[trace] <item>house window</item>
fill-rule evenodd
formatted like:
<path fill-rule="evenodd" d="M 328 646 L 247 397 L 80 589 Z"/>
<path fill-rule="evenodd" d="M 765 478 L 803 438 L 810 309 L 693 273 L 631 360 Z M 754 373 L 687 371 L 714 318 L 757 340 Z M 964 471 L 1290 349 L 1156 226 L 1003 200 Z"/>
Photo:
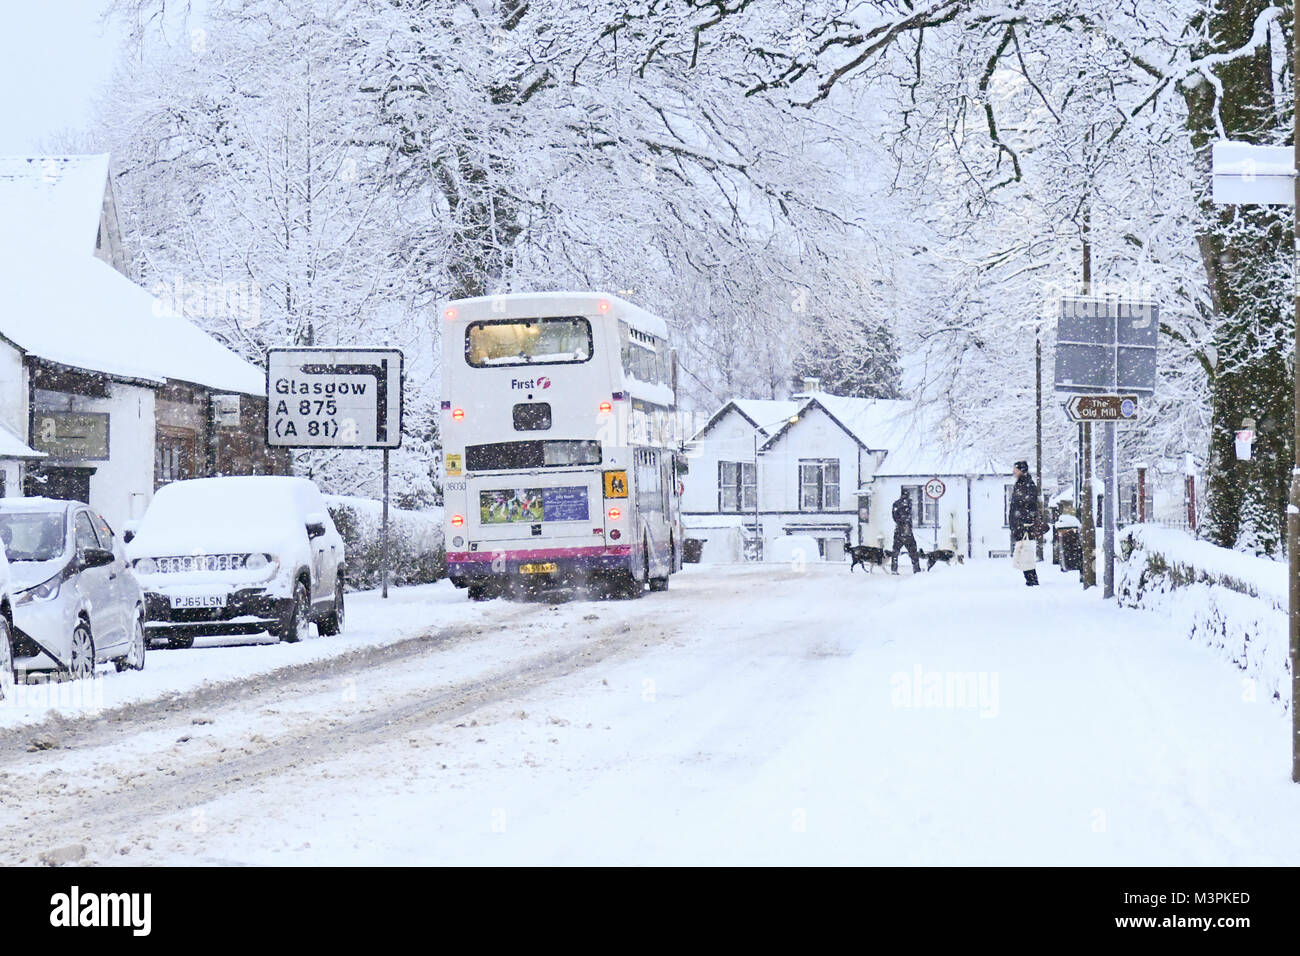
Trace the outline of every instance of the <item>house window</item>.
<path fill-rule="evenodd" d="M 1014 484 L 1006 484 L 1004 487 L 1004 527 L 1010 528 L 1009 514 L 1010 512 L 1010 506 L 1015 486 Z"/>
<path fill-rule="evenodd" d="M 155 455 L 155 488 L 173 481 L 195 477 L 195 436 L 193 432 L 181 429 L 169 429 L 165 431 L 160 428 L 156 438 Z"/>
<path fill-rule="evenodd" d="M 719 511 L 724 512 L 752 511 L 756 506 L 755 464 L 750 462 L 719 462 Z"/>
<path fill-rule="evenodd" d="M 930 498 L 924 494 L 924 487 L 920 485 L 910 485 L 901 487 L 911 500 L 914 527 L 936 527 L 938 522 L 938 501 Z"/>
<path fill-rule="evenodd" d="M 840 505 L 839 482 L 839 459 L 834 459 L 799 460 L 800 510 L 828 511 L 838 510 Z"/>

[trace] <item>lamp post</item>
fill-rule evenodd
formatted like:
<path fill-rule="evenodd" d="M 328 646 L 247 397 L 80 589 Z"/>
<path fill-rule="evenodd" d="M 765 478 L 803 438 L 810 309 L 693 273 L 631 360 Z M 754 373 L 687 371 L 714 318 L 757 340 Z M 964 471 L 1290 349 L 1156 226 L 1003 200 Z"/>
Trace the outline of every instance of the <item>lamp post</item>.
<path fill-rule="evenodd" d="M 756 427 L 753 435 L 754 449 L 755 524 L 756 540 L 756 560 L 760 562 L 763 558 L 763 535 L 761 530 L 760 507 L 759 462 L 759 434 L 769 428 L 778 425 L 788 424 L 792 425 L 798 422 L 800 416 L 796 414 L 768 424 Z"/>

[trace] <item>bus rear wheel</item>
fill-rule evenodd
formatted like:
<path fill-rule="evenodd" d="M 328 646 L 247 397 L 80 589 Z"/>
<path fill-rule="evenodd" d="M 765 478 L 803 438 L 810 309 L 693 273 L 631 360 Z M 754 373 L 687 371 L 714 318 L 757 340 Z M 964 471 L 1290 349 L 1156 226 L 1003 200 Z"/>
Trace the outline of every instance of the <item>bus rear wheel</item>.
<path fill-rule="evenodd" d="M 675 565 L 675 545 L 670 541 L 670 547 L 668 569 L 669 572 L 660 577 L 653 577 L 649 578 L 649 590 L 653 592 L 659 592 L 666 591 L 669 586 L 669 579 Z"/>

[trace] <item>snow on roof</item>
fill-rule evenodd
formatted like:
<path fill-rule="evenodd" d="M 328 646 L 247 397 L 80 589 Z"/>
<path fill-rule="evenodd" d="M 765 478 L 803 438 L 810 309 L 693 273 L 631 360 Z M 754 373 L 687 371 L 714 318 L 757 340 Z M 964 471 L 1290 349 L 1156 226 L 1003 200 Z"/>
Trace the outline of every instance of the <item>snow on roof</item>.
<path fill-rule="evenodd" d="M 886 457 L 874 474 L 884 477 L 962 475 L 1011 475 L 1012 468 L 969 440 L 955 434 L 949 434 L 932 410 L 911 407 L 907 409 L 897 411 L 885 425 L 883 448 L 887 451 Z"/>
<path fill-rule="evenodd" d="M 4 425 L 0 424 L 0 459 L 37 459 L 47 457 L 45 453 L 34 450 L 28 446 Z"/>
<path fill-rule="evenodd" d="M 734 406 L 755 424 L 770 446 L 786 428 L 798 428 L 787 421 L 794 415 L 805 416 L 814 405 L 819 405 L 867 449 L 887 452 L 883 464 L 875 473 L 881 476 L 1010 475 L 1011 468 L 974 447 L 962 444 L 955 439 L 946 440 L 936 414 L 909 401 L 837 396 L 822 392 L 808 392 L 789 400 L 734 399 L 723 408 Z M 705 431 L 721 416 L 720 411 L 701 432 Z"/>
<path fill-rule="evenodd" d="M 87 252 L 54 257 L 39 251 L 16 254 L 0 261 L 2 308 L 0 312 L 0 333 L 28 353 L 51 362 L 125 378 L 160 383 L 170 379 L 248 395 L 265 395 L 265 373 L 229 350 L 184 318 L 167 314 L 159 300 Z"/>
<path fill-rule="evenodd" d="M 38 249 L 60 257 L 93 255 L 108 180 L 109 158 L 107 154 L 68 156 L 0 157 L 0 249 L 10 246 L 30 252 Z"/>
<path fill-rule="evenodd" d="M 745 416 L 749 418 L 762 434 L 770 436 L 788 423 L 789 418 L 799 413 L 806 403 L 794 400 L 737 399 L 732 402 Z"/>
<path fill-rule="evenodd" d="M 159 383 L 171 379 L 244 394 L 265 395 L 265 374 L 183 318 L 168 316 L 150 294 L 93 256 L 109 175 L 109 156 L 103 155 L 0 157 L 0 333 L 25 351 L 47 361 L 119 377 Z"/>

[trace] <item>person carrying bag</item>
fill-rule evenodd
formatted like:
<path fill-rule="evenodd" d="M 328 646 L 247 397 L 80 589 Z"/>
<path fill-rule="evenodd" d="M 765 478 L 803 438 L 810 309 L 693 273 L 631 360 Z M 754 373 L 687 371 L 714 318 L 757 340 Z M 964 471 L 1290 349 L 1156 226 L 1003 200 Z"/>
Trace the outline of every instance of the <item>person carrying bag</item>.
<path fill-rule="evenodd" d="M 1037 487 L 1030 476 L 1027 462 L 1022 460 L 1015 463 L 1014 470 L 1016 482 L 1012 492 L 1008 517 L 1013 539 L 1013 567 L 1023 572 L 1027 586 L 1039 585 L 1036 569 L 1037 559 L 1037 538 L 1042 536 L 1047 530 L 1039 509 Z"/>

